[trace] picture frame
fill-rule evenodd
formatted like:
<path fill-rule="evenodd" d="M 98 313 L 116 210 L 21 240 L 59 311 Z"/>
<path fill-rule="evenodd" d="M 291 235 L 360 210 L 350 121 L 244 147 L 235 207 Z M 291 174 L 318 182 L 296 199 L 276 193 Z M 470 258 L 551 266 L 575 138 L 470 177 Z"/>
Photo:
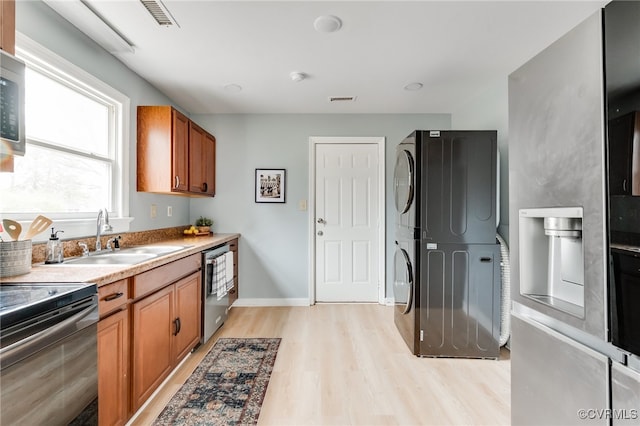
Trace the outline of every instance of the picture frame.
<path fill-rule="evenodd" d="M 286 169 L 275 169 L 255 168 L 255 203 L 285 203 L 286 187 Z"/>

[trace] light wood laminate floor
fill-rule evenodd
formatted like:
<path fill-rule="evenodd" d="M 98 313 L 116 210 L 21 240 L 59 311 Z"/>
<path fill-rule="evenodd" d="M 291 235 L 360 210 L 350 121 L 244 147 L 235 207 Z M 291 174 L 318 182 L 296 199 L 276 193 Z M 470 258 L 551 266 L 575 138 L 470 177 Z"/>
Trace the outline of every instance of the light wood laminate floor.
<path fill-rule="evenodd" d="M 131 424 L 136 425 L 149 425 L 195 368 L 218 337 L 278 337 L 282 339 L 259 419 L 259 425 L 504 425 L 510 424 L 510 367 L 509 352 L 503 349 L 500 361 L 488 360 L 419 358 L 412 355 L 393 324 L 393 308 L 374 304 L 320 304 L 309 307 L 269 307 L 233 308 L 226 324 L 204 345 L 195 350 Z"/>

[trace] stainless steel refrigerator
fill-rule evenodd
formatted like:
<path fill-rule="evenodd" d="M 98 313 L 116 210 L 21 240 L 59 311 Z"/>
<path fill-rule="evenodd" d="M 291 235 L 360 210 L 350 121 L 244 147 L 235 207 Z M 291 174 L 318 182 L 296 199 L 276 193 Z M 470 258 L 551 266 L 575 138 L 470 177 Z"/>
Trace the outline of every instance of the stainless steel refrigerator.
<path fill-rule="evenodd" d="M 500 246 L 496 242 L 497 204 L 497 151 L 495 131 L 423 131 L 414 132 L 398 145 L 394 175 L 394 194 L 396 209 L 396 247 L 394 272 L 395 324 L 412 352 L 418 356 L 496 358 L 499 354 L 500 320 Z"/>
<path fill-rule="evenodd" d="M 608 170 L 604 53 L 603 12 L 599 10 L 509 76 L 509 171 L 511 272 L 512 288 L 511 382 L 512 425 L 638 424 L 640 404 L 640 375 L 630 367 L 630 353 L 611 342 L 611 272 L 610 264 Z"/>

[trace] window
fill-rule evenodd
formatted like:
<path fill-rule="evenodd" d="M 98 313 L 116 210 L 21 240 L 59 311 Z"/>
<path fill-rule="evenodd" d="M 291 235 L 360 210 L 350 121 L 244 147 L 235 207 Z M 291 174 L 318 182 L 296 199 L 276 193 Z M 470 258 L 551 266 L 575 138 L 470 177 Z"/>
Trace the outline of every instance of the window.
<path fill-rule="evenodd" d="M 112 218 L 125 218 L 128 214 L 127 150 L 128 146 L 125 127 L 129 116 L 129 99 L 104 83 L 24 37 L 18 37 L 17 54 L 27 65 L 25 77 L 25 101 L 26 153 L 24 157 L 15 157 L 14 173 L 0 173 L 0 215 L 27 221 L 42 213 L 55 221 L 56 227 L 65 230 L 65 237 L 92 235 L 95 230 L 97 211 L 106 206 Z M 128 231 L 128 219 L 124 229 L 118 225 L 118 231 Z M 77 227 L 85 221 L 84 231 Z M 93 222 L 93 228 L 87 228 L 87 222 Z"/>

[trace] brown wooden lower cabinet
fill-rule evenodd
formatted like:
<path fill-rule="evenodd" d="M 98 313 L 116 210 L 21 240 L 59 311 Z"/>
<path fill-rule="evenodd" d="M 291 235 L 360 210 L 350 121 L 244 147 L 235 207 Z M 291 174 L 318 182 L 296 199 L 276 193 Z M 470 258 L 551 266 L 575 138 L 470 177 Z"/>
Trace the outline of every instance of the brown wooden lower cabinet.
<path fill-rule="evenodd" d="M 200 334 L 200 292 L 201 284 L 200 271 L 194 273 L 132 304 L 132 411 L 135 412 L 149 397 L 172 371 L 182 358 L 198 343 Z"/>
<path fill-rule="evenodd" d="M 99 426 L 107 426 L 124 425 L 129 417 L 128 404 L 129 386 L 129 376 L 128 372 L 129 362 L 129 311 L 124 309 L 98 321 L 98 362 Z"/>

